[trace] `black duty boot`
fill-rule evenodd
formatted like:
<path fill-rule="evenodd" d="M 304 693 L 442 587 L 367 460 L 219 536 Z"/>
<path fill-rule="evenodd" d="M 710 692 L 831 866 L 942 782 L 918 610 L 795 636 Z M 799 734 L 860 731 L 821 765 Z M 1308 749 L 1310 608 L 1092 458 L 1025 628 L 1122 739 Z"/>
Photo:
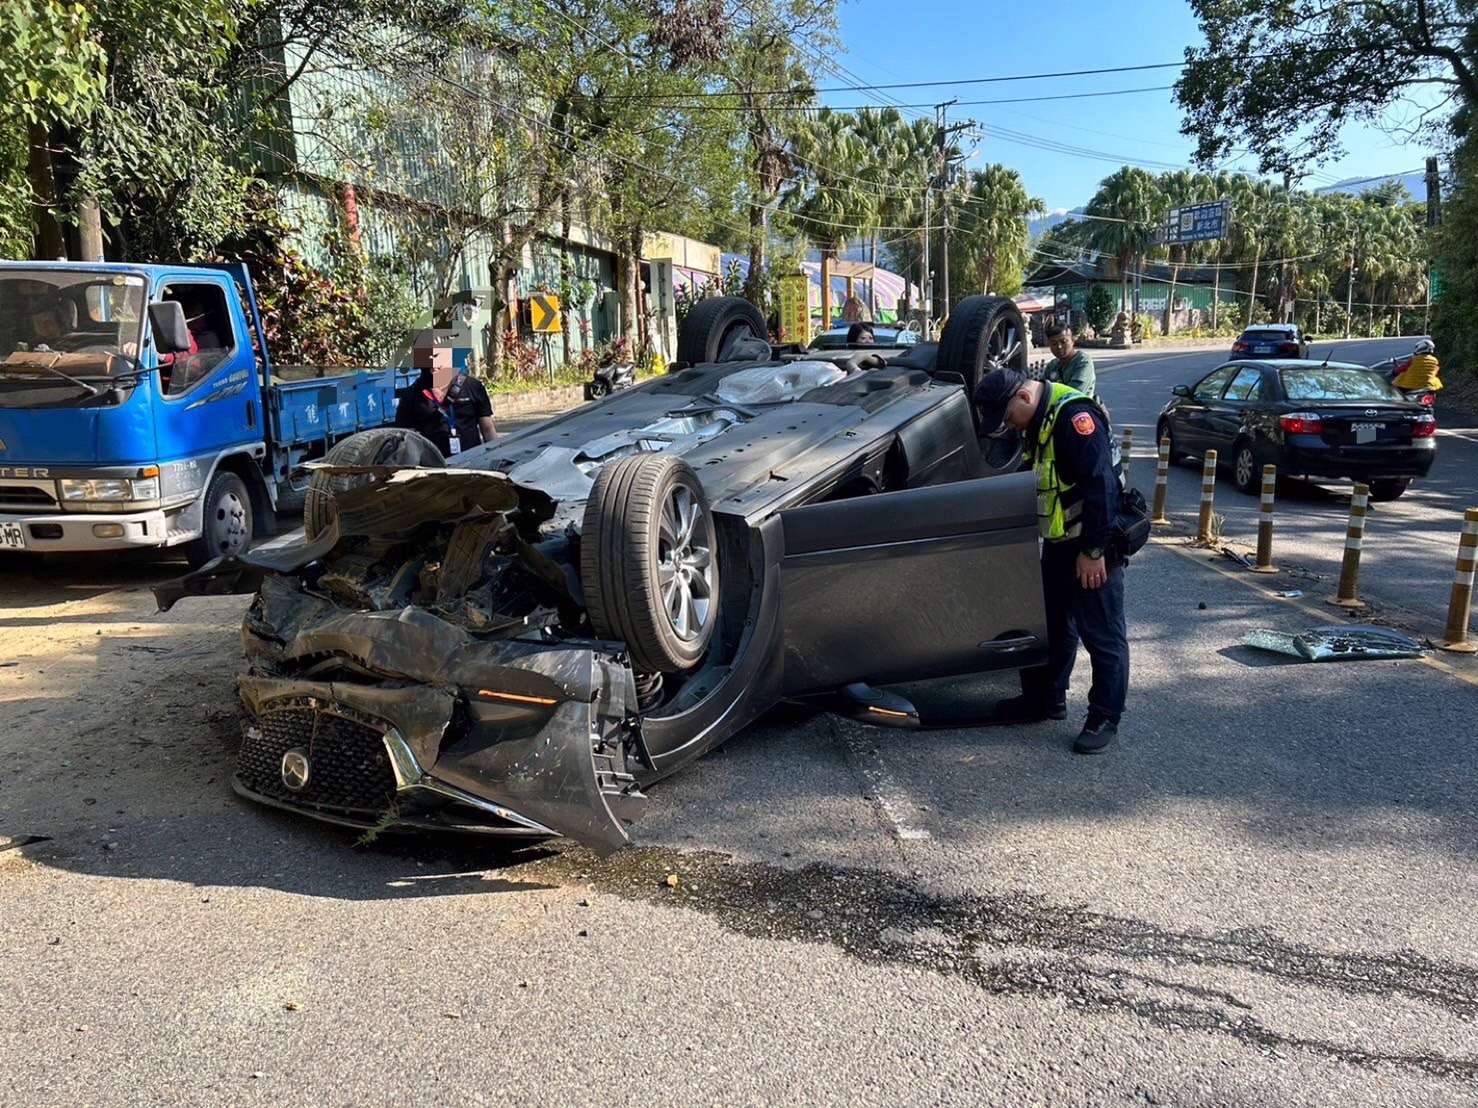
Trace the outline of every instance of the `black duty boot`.
<path fill-rule="evenodd" d="M 1072 747 L 1074 754 L 1093 755 L 1105 753 L 1117 735 L 1118 724 L 1096 712 L 1090 712 L 1082 730 Z"/>
<path fill-rule="evenodd" d="M 1017 722 L 1023 723 L 1047 720 L 1062 720 L 1066 718 L 1066 701 L 1043 700 L 1038 698 L 1022 695 L 997 702 L 992 717 L 994 722 L 1004 723 Z"/>

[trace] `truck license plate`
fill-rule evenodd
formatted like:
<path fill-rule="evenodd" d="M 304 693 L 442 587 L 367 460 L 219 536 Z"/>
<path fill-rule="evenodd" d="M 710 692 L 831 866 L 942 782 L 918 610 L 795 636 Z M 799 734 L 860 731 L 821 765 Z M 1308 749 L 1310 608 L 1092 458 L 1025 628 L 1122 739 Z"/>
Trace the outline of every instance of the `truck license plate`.
<path fill-rule="evenodd" d="M 1385 423 L 1355 423 L 1353 427 L 1356 444 L 1376 442 L 1379 431 L 1384 429 Z"/>
<path fill-rule="evenodd" d="M 0 548 L 11 549 L 27 549 L 23 526 L 17 523 L 0 523 Z"/>

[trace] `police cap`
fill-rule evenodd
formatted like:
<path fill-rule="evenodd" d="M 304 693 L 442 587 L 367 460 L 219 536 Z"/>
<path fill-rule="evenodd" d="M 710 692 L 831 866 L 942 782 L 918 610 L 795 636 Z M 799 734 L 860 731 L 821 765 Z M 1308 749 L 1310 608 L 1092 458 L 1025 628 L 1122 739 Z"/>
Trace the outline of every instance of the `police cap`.
<path fill-rule="evenodd" d="M 1005 413 L 1011 399 L 1029 380 L 1026 375 L 1011 369 L 994 369 L 983 375 L 975 390 L 974 398 L 980 418 L 979 428 L 983 433 L 992 434 L 1000 430 L 1004 420 Z"/>

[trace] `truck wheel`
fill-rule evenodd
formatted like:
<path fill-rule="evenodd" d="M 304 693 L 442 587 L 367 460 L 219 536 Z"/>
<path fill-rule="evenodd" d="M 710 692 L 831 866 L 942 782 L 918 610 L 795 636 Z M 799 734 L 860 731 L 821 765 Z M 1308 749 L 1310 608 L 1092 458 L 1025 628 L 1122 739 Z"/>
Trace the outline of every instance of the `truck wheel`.
<path fill-rule="evenodd" d="M 695 473 L 683 460 L 668 454 L 643 452 L 605 466 L 596 479 L 585 510 L 581 543 L 581 573 L 589 617 L 598 636 L 625 642 L 635 671 L 646 673 L 681 673 L 694 667 L 704 655 L 717 623 L 719 606 L 719 570 L 716 531 L 707 499 Z"/>
<path fill-rule="evenodd" d="M 741 297 L 718 297 L 703 300 L 693 307 L 683 322 L 679 336 L 677 354 L 678 360 L 692 364 L 700 364 L 727 361 L 736 343 L 743 339 L 752 339 L 768 345 L 768 331 L 764 317 L 751 302 Z"/>
<path fill-rule="evenodd" d="M 977 295 L 963 299 L 950 315 L 939 342 L 935 370 L 955 373 L 964 378 L 967 392 L 971 397 L 982 376 L 991 369 L 1010 368 L 1022 373 L 1027 372 L 1029 351 L 1026 326 L 1020 311 L 1012 301 L 999 296 Z"/>
<path fill-rule="evenodd" d="M 202 534 L 185 547 L 184 553 L 192 568 L 198 568 L 217 558 L 244 553 L 250 545 L 253 533 L 253 517 L 250 496 L 245 483 L 238 475 L 227 470 L 218 470 L 207 488 L 202 511 Z"/>
<path fill-rule="evenodd" d="M 354 434 L 340 441 L 328 451 L 324 459 L 333 464 L 349 466 L 373 465 L 438 468 L 445 466 L 445 459 L 435 445 L 417 432 L 403 428 L 381 427 Z M 369 482 L 368 475 L 334 476 L 314 471 L 305 497 L 303 515 L 305 536 L 310 542 L 325 530 L 337 515 L 333 496 Z"/>

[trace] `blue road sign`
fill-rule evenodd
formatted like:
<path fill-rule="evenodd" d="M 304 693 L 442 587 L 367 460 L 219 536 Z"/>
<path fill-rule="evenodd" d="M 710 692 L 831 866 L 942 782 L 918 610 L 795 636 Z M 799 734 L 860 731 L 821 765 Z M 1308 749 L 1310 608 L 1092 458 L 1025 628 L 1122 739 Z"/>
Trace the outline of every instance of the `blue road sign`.
<path fill-rule="evenodd" d="M 1217 201 L 1186 206 L 1171 210 L 1167 219 L 1163 241 L 1170 245 L 1225 238 L 1229 212 L 1229 202 L 1225 199 Z"/>

